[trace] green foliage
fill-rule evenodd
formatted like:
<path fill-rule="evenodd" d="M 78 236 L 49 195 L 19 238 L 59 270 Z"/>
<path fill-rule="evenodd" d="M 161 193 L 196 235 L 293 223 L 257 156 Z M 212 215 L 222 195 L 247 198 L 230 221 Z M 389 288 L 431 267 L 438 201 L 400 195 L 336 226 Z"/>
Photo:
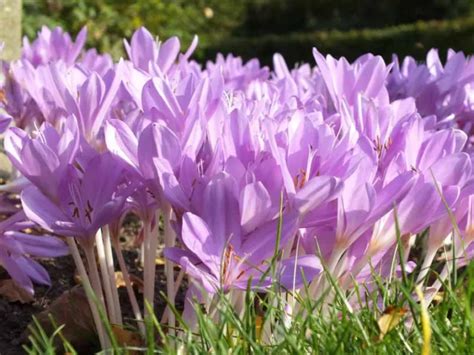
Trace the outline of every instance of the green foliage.
<path fill-rule="evenodd" d="M 326 311 L 322 311 L 322 302 L 296 297 L 302 308 L 294 317 L 291 323 L 284 322 L 286 316 L 282 294 L 271 290 L 266 296 L 247 291 L 243 308 L 239 314 L 229 300 L 229 295 L 219 294 L 213 312 L 206 313 L 196 304 L 198 328 L 190 330 L 178 315 L 178 336 L 171 336 L 154 316 L 146 320 L 147 336 L 147 347 L 133 349 L 142 353 L 175 353 L 178 348 L 182 353 L 197 354 L 206 353 L 261 354 L 272 353 L 291 354 L 302 353 L 325 354 L 351 354 L 420 353 L 424 342 L 421 323 L 421 306 L 414 296 L 414 283 L 412 279 L 396 280 L 387 285 L 375 276 L 375 287 L 369 300 L 359 311 L 352 312 L 347 303 L 348 294 L 342 293 L 336 283 L 331 282 L 332 301 Z M 454 286 L 444 285 L 441 302 L 429 308 L 429 323 L 432 330 L 431 347 L 434 354 L 450 353 L 455 354 L 470 354 L 474 345 L 474 322 L 472 314 L 474 303 L 474 264 L 470 264 Z M 30 339 L 31 345 L 24 347 L 28 354 L 45 354 L 76 353 L 61 335 L 61 326 L 51 335 L 46 334 L 37 324 Z M 402 321 L 393 325 L 382 338 L 378 324 L 382 311 L 391 307 L 404 308 L 407 312 Z M 131 353 L 132 348 L 125 349 L 115 344 L 112 349 L 101 353 L 125 354 Z M 64 348 L 54 349 L 53 339 L 58 336 L 64 341 Z M 263 325 L 271 319 L 270 327 Z"/>
<path fill-rule="evenodd" d="M 428 50 L 434 47 L 438 48 L 443 55 L 449 47 L 469 53 L 474 53 L 474 17 L 443 21 L 420 21 L 412 24 L 389 27 L 381 29 L 370 29 L 343 31 L 321 31 L 302 33 L 293 33 L 286 35 L 267 35 L 256 37 L 232 37 L 207 47 L 205 54 L 207 58 L 213 58 L 217 52 L 230 53 L 241 56 L 246 59 L 255 58 L 266 64 L 271 64 L 273 53 L 277 52 L 282 53 L 289 64 L 300 62 L 314 63 L 311 48 L 315 47 L 323 53 L 329 53 L 335 57 L 343 56 L 352 60 L 363 54 L 368 52 L 380 55 L 389 61 L 395 52 L 399 57 L 411 55 L 418 59 L 424 59 Z"/>
<path fill-rule="evenodd" d="M 122 38 L 129 38 L 135 29 L 141 26 L 146 26 L 151 32 L 164 38 L 177 34 L 186 46 L 195 34 L 200 35 L 200 43 L 204 46 L 208 43 L 214 43 L 229 35 L 233 28 L 240 24 L 244 3 L 238 4 L 229 1 L 209 0 L 137 0 L 133 1 L 113 0 L 24 0 L 23 33 L 30 38 L 34 38 L 41 26 L 61 26 L 70 33 L 77 33 L 84 25 L 89 28 L 88 45 L 110 53 L 115 57 L 122 55 Z"/>
<path fill-rule="evenodd" d="M 218 52 L 239 54 L 247 59 L 257 57 L 265 64 L 270 64 L 274 52 L 281 52 L 290 64 L 302 61 L 313 62 L 311 49 L 314 45 L 322 52 L 353 59 L 367 51 L 381 55 L 389 61 L 393 53 L 403 56 L 409 54 L 421 59 L 431 47 L 437 47 L 443 52 L 449 47 L 470 53 L 474 52 L 474 17 L 440 21 L 430 21 L 390 26 L 420 18 L 449 18 L 461 15 L 466 16 L 474 12 L 474 0 L 434 0 L 428 5 L 419 0 L 379 1 L 369 6 L 361 6 L 366 0 L 355 1 L 343 0 L 334 1 L 282 0 L 138 0 L 134 1 L 114 0 L 24 0 L 24 15 L 23 26 L 24 34 L 33 39 L 42 25 L 59 26 L 74 34 L 86 25 L 89 30 L 88 45 L 110 53 L 116 58 L 123 55 L 122 38 L 129 38 L 137 27 L 144 25 L 153 33 L 163 38 L 178 35 L 185 48 L 196 33 L 200 39 L 198 49 L 195 56 L 198 60 L 213 59 Z M 378 26 L 382 29 L 359 29 Z M 325 31 L 320 28 L 338 28 L 334 30 Z"/>
<path fill-rule="evenodd" d="M 419 20 L 452 19 L 474 13 L 474 2 L 470 0 L 380 0 L 376 1 L 370 0 L 320 0 L 316 1 L 306 0 L 252 0 L 248 2 L 246 19 L 240 30 L 246 34 L 270 34 L 334 29 L 343 30 L 366 28 L 377 28 L 415 22 Z"/>

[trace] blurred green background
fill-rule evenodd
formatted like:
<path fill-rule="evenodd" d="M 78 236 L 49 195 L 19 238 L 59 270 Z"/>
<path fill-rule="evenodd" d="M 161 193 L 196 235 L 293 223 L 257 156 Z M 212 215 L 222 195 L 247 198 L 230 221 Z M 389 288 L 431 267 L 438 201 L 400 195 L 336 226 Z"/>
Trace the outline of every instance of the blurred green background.
<path fill-rule="evenodd" d="M 366 52 L 378 53 L 389 60 L 392 54 L 409 55 L 422 59 L 430 48 L 438 47 L 443 55 L 449 47 L 469 53 L 474 53 L 474 0 L 253 0 L 137 0 L 133 1 L 111 0 L 24 0 L 23 33 L 32 39 L 42 25 L 59 26 L 75 34 L 86 24 L 89 30 L 88 45 L 110 53 L 117 58 L 123 55 L 122 38 L 129 38 L 137 27 L 144 25 L 153 33 L 164 39 L 172 35 L 179 35 L 185 47 L 196 33 L 201 40 L 195 56 L 199 60 L 213 59 L 217 52 L 238 54 L 247 59 L 257 56 L 264 64 L 270 64 L 273 52 L 281 52 L 289 63 L 312 61 L 311 47 L 316 46 L 320 51 L 353 59 Z"/>

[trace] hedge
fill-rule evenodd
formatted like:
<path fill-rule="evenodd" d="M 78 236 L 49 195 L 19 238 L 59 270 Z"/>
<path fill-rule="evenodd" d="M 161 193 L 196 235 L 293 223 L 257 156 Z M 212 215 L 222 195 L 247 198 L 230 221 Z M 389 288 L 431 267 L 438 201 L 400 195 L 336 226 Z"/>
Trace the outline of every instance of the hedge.
<path fill-rule="evenodd" d="M 314 62 L 312 55 L 312 47 L 316 47 L 323 53 L 329 53 L 336 57 L 343 56 L 352 60 L 365 53 L 369 52 L 383 56 L 385 60 L 390 61 L 393 53 L 403 56 L 410 55 L 418 59 L 424 59 L 428 50 L 436 46 L 440 51 L 440 55 L 444 55 L 449 47 L 467 53 L 474 53 L 474 17 L 453 20 L 417 22 L 416 23 L 376 29 L 369 29 L 345 31 L 324 31 L 301 33 L 293 33 L 286 35 L 266 35 L 258 37 L 232 37 L 203 49 L 203 59 L 213 59 L 217 52 L 238 54 L 245 59 L 257 57 L 263 64 L 271 64 L 273 53 L 280 52 L 290 65 L 299 62 Z"/>

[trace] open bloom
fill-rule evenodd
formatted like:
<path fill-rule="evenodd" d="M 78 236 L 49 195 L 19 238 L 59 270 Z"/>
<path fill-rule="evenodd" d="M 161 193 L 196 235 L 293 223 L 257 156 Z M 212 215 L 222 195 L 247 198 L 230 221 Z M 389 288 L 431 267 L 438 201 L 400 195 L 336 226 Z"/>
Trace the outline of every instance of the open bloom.
<path fill-rule="evenodd" d="M 59 182 L 58 191 L 58 199 L 55 201 L 51 199 L 35 186 L 28 187 L 21 193 L 22 205 L 24 210 L 29 219 L 33 221 L 45 229 L 58 234 L 70 237 L 92 238 L 101 227 L 113 221 L 121 214 L 123 206 L 127 198 L 134 189 L 128 185 L 122 186 L 122 169 L 108 152 L 97 156 L 91 160 L 82 172 L 72 165 L 68 165 L 66 176 Z"/>

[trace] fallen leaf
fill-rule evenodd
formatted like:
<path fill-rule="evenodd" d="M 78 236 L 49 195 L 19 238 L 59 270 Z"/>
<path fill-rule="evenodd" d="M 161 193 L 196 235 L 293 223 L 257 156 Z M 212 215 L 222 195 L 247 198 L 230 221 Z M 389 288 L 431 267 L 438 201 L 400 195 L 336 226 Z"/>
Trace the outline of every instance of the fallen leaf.
<path fill-rule="evenodd" d="M 10 302 L 19 302 L 23 304 L 30 303 L 34 301 L 33 295 L 19 286 L 16 282 L 11 279 L 7 279 L 5 280 L 0 280 L 0 296 L 2 296 Z"/>
<path fill-rule="evenodd" d="M 131 283 L 133 287 L 137 289 L 139 293 L 143 293 L 144 285 L 143 281 L 138 277 L 132 274 L 129 274 L 130 280 Z M 122 287 L 126 287 L 126 284 L 123 275 L 124 274 L 120 271 L 116 271 L 115 274 L 116 287 L 118 288 Z"/>
<path fill-rule="evenodd" d="M 118 325 L 112 324 L 112 331 L 119 346 L 124 347 L 142 347 L 143 343 L 141 337 L 139 333 L 124 329 L 124 328 Z M 139 351 L 128 351 L 127 354 L 139 354 Z"/>
<path fill-rule="evenodd" d="M 49 317 L 50 313 L 58 327 L 63 324 L 62 334 L 72 345 L 80 353 L 94 353 L 99 344 L 96 332 L 93 318 L 85 292 L 81 286 L 74 286 L 73 288 L 65 292 L 50 305 L 50 307 L 35 316 L 41 326 L 47 334 L 52 334 L 55 330 Z M 61 337 L 56 337 L 54 343 L 57 349 L 62 349 Z M 23 336 L 26 338 L 30 335 L 29 327 Z M 29 325 L 34 327 L 33 322 Z"/>
<path fill-rule="evenodd" d="M 80 285 L 82 284 L 82 280 L 81 277 L 77 271 L 78 270 L 76 270 L 73 277 L 75 284 Z"/>
<path fill-rule="evenodd" d="M 379 340 L 383 339 L 385 335 L 397 326 L 403 318 L 408 311 L 404 308 L 392 306 L 388 306 L 384 311 L 382 315 L 378 321 L 379 330 L 380 328 Z"/>

